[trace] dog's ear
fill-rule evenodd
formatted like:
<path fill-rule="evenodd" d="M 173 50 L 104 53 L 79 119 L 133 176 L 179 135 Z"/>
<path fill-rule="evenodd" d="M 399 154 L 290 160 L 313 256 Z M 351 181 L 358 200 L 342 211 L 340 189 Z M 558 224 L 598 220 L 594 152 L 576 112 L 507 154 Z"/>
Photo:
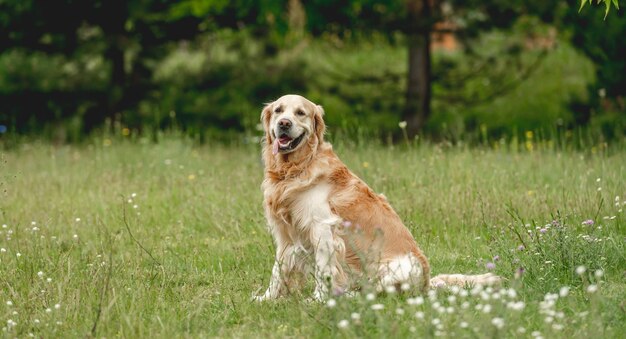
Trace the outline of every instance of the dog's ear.
<path fill-rule="evenodd" d="M 315 125 L 315 133 L 320 143 L 324 140 L 323 139 L 326 127 L 323 118 L 324 114 L 324 110 L 322 106 L 318 105 L 316 105 L 314 117 Z"/>
<path fill-rule="evenodd" d="M 272 141 L 271 140 L 270 125 L 269 127 L 273 106 L 273 102 L 266 104 L 261 113 L 261 115 L 260 119 L 264 129 L 266 138 L 267 145 L 271 145 Z"/>

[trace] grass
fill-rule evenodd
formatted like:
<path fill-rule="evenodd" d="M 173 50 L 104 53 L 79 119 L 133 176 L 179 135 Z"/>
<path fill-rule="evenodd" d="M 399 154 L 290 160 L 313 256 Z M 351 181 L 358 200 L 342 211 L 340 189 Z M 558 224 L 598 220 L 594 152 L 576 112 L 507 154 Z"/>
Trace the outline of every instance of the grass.
<path fill-rule="evenodd" d="M 305 296 L 288 297 L 276 302 L 250 303 L 250 297 L 266 287 L 273 260 L 273 244 L 266 230 L 261 204 L 262 167 L 258 146 L 194 146 L 179 139 L 167 139 L 158 145 L 120 140 L 84 146 L 56 146 L 31 142 L 1 153 L 0 178 L 0 240 L 0 325 L 4 337 L 264 337 L 393 336 L 530 337 L 617 337 L 626 331 L 625 299 L 626 293 L 626 226 L 622 210 L 626 192 L 626 155 L 622 149 L 601 153 L 472 149 L 423 144 L 409 149 L 402 147 L 335 145 L 340 157 L 375 190 L 386 195 L 429 257 L 434 272 L 485 273 L 487 263 L 495 263 L 495 271 L 508 279 L 504 290 L 452 290 L 420 297 L 402 295 L 338 298 L 334 306 L 304 302 Z M 581 264 L 587 269 L 581 276 L 574 271 Z M 594 226 L 580 224 L 593 218 Z"/>

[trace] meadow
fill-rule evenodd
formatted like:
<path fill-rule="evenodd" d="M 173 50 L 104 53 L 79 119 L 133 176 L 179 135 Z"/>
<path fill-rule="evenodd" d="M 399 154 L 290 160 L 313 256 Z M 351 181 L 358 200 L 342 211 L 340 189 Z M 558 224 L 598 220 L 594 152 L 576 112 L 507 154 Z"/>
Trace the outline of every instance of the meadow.
<path fill-rule="evenodd" d="M 596 147 L 585 150 L 567 150 L 535 144 L 531 136 L 519 147 L 505 144 L 479 147 L 427 143 L 390 146 L 373 143 L 335 143 L 335 150 L 348 166 L 376 191 L 385 194 L 429 258 L 434 273 L 483 273 L 491 270 L 507 279 L 503 287 L 438 290 L 423 296 L 409 293 L 374 295 L 366 287 L 355 297 L 336 296 L 325 304 L 306 302 L 310 289 L 274 302 L 254 303 L 249 299 L 266 288 L 273 260 L 273 245 L 264 221 L 260 186 L 263 176 L 258 144 L 198 146 L 181 138 L 164 138 L 158 145 L 143 140 L 106 139 L 79 146 L 61 146 L 31 141 L 0 152 L 0 323 L 2 337 L 126 337 L 130 338 L 209 337 L 440 337 L 610 338 L 626 332 L 626 224 L 623 211 L 626 200 L 626 153 L 622 146 Z"/>

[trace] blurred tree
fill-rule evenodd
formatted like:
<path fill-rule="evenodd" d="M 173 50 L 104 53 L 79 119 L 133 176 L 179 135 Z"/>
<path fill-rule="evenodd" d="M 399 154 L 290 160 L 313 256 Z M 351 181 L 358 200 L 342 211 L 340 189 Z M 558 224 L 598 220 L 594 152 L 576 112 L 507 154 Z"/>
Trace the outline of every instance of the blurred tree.
<path fill-rule="evenodd" d="M 574 102 L 572 107 L 580 124 L 585 124 L 589 122 L 593 111 L 607 111 L 620 112 L 623 119 L 626 112 L 626 45 L 622 42 L 626 33 L 626 23 L 624 11 L 618 11 L 605 17 L 599 12 L 590 10 L 579 12 L 570 7 L 562 13 L 557 26 L 568 35 L 575 46 L 591 59 L 596 65 L 597 82 L 589 88 L 592 100 L 588 102 Z"/>
<path fill-rule="evenodd" d="M 403 99 L 403 104 L 379 105 L 394 112 L 401 112 L 411 136 L 422 130 L 430 118 L 432 83 L 436 83 L 445 100 L 463 105 L 490 100 L 512 89 L 536 68 L 537 61 L 527 62 L 520 56 L 523 50 L 542 46 L 541 37 L 536 36 L 540 22 L 549 23 L 574 41 L 576 46 L 596 62 L 599 84 L 590 90 L 621 98 L 625 90 L 624 45 L 617 43 L 626 29 L 621 11 L 604 21 L 597 11 L 578 12 L 578 8 L 563 1 L 538 2 L 527 0 L 502 1 L 486 0 L 309 0 L 256 1 L 242 0 L 184 0 L 173 3 L 164 0 L 92 1 L 58 0 L 0 0 L 0 62 L 8 65 L 5 78 L 0 80 L 0 121 L 7 111 L 18 127 L 26 121 L 58 119 L 73 114 L 84 120 L 85 130 L 100 124 L 106 118 L 130 111 L 134 117 L 155 110 L 144 102 L 158 97 L 165 102 L 185 102 L 179 106 L 199 114 L 220 116 L 216 123 L 231 124 L 247 106 L 229 104 L 230 112 L 207 111 L 214 99 L 222 105 L 241 99 L 250 101 L 266 98 L 279 90 L 305 88 L 304 80 L 295 80 L 294 72 L 305 70 L 290 59 L 280 59 L 280 50 L 299 45 L 308 35 L 338 40 L 383 35 L 390 41 L 403 43 L 407 48 L 406 67 L 396 73 L 368 74 L 369 70 L 345 76 L 352 82 L 391 82 L 402 88 L 391 95 Z M 186 87 L 185 80 L 171 81 L 178 74 L 174 71 L 167 76 L 169 84 L 159 83 L 159 67 L 173 55 L 185 49 L 180 41 L 192 41 L 201 35 L 206 39 L 213 32 L 235 32 L 242 32 L 243 40 L 224 33 L 229 42 L 226 53 L 237 49 L 238 59 L 225 66 L 206 66 L 202 55 L 195 71 L 206 77 Z M 463 63 L 447 58 L 434 65 L 431 59 L 431 36 L 436 33 L 451 33 L 452 29 L 463 54 Z M 485 53 L 474 46 L 485 46 L 475 43 L 482 33 L 494 30 L 527 32 L 527 38 L 508 39 L 501 49 Z M 490 84 L 491 91 L 468 91 L 463 85 L 479 75 Z M 588 120 L 590 110 L 601 103 L 574 103 L 583 123 Z M 39 80 L 38 62 L 52 69 L 50 79 Z M 273 56 L 282 67 L 266 63 L 265 58 Z M 102 76 L 92 69 L 104 69 L 106 74 Z"/>
<path fill-rule="evenodd" d="M 0 50 L 16 49 L 31 52 L 43 52 L 50 55 L 60 54 L 74 60 L 86 54 L 102 54 L 109 63 L 109 72 L 106 97 L 95 102 L 84 118 L 84 127 L 88 129 L 101 123 L 106 116 L 110 117 L 134 106 L 149 89 L 151 74 L 144 64 L 147 59 L 163 53 L 162 47 L 171 41 L 193 37 L 198 33 L 198 19 L 188 17 L 180 18 L 165 15 L 170 7 L 167 2 L 155 0 L 107 1 L 102 0 L 86 1 L 60 0 L 38 1 L 1 0 L 0 8 Z M 52 118 L 46 113 L 47 109 L 37 109 L 30 112 L 23 112 L 16 123 L 18 126 L 32 114 L 42 123 Z M 80 87 L 64 89 L 60 92 L 70 91 L 75 98 L 83 96 L 95 98 Z M 44 94 L 43 99 L 50 102 L 66 96 L 54 89 L 48 96 Z M 25 96 L 19 92 L 5 93 L 15 100 Z M 62 110 L 73 114 L 77 109 L 66 109 Z"/>
<path fill-rule="evenodd" d="M 307 26 L 314 35 L 327 33 L 336 34 L 346 37 L 369 32 L 381 33 L 392 39 L 399 34 L 403 36 L 408 52 L 405 97 L 403 117 L 407 122 L 407 133 L 412 137 L 424 128 L 431 114 L 431 90 L 433 78 L 431 55 L 431 35 L 438 33 L 454 33 L 469 56 L 480 56 L 472 48 L 471 42 L 482 33 L 497 28 L 509 28 L 521 14 L 534 13 L 538 15 L 546 15 L 550 9 L 554 9 L 556 5 L 537 4 L 524 0 L 508 2 L 496 1 L 476 1 L 402 0 L 388 1 L 366 0 L 349 0 L 339 1 L 315 0 L 306 2 L 304 7 L 307 15 Z M 500 58 L 516 58 L 513 62 L 519 65 L 521 46 L 512 44 L 502 51 Z M 520 72 L 519 80 L 524 80 L 527 69 L 523 68 L 510 69 L 509 73 Z M 494 89 L 494 93 L 502 94 L 502 90 L 515 87 L 508 85 L 501 88 Z M 488 65 L 489 59 L 482 62 Z M 449 25 L 440 25 L 446 21 Z"/>

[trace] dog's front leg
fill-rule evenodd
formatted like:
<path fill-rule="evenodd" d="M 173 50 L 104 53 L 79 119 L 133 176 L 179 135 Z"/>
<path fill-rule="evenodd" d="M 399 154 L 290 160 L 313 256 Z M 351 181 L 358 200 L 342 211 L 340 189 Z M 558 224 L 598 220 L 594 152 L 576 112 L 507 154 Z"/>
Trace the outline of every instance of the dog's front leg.
<path fill-rule="evenodd" d="M 284 281 L 281 277 L 281 264 L 277 258 L 273 266 L 271 275 L 269 285 L 267 289 L 264 294 L 252 297 L 254 300 L 259 302 L 267 300 L 274 299 L 278 298 L 282 289 L 284 285 Z"/>
<path fill-rule="evenodd" d="M 285 244 L 277 247 L 275 262 L 272 269 L 269 285 L 264 294 L 252 298 L 257 301 L 261 301 L 275 299 L 288 292 L 288 280 L 293 273 L 300 270 L 297 263 L 299 251 L 297 247 L 291 244 Z"/>
<path fill-rule="evenodd" d="M 313 296 L 314 299 L 320 301 L 328 297 L 329 289 L 334 287 L 334 271 L 336 271 L 336 253 L 332 230 L 332 225 L 328 223 L 318 223 L 311 228 L 311 242 L 314 250 L 315 258 L 315 276 L 316 284 Z"/>

